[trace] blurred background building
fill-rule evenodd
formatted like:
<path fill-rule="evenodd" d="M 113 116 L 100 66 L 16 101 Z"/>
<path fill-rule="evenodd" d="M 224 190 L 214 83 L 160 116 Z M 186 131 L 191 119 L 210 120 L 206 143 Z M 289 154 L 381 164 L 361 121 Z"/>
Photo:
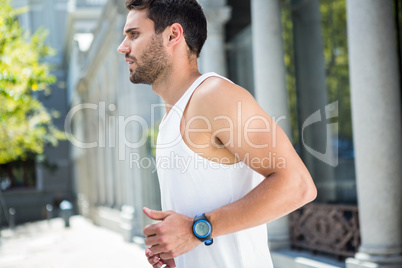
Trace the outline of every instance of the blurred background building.
<path fill-rule="evenodd" d="M 268 225 L 269 241 L 275 267 L 323 267 L 324 263 L 338 267 L 402 267 L 402 261 L 402 164 L 401 89 L 400 77 L 402 48 L 402 3 L 398 0 L 282 0 L 199 0 L 205 11 L 208 22 L 208 39 L 199 60 L 201 72 L 214 71 L 229 78 L 250 91 L 261 105 L 283 128 L 310 171 L 318 189 L 317 201 Z M 45 153 L 54 169 L 33 163 L 34 179 L 29 185 L 22 184 L 17 188 L 2 188 L 2 198 L 8 206 L 16 209 L 19 222 L 41 219 L 46 203 L 57 205 L 63 198 L 74 202 L 79 213 L 97 224 L 120 233 L 127 241 L 142 243 L 142 228 L 149 223 L 142 213 L 142 206 L 160 210 L 159 188 L 153 160 L 155 135 L 164 111 L 161 99 L 146 85 L 134 85 L 129 82 L 127 64 L 116 49 L 123 39 L 122 33 L 127 13 L 122 0 L 13 0 L 13 6 L 30 6 L 30 11 L 20 16 L 21 25 L 33 31 L 42 25 L 49 30 L 48 43 L 58 51 L 56 55 L 48 59 L 58 80 L 50 97 L 39 96 L 46 106 L 56 108 L 62 115 L 56 125 L 68 132 L 70 141 L 62 142 L 55 148 L 48 148 Z"/>

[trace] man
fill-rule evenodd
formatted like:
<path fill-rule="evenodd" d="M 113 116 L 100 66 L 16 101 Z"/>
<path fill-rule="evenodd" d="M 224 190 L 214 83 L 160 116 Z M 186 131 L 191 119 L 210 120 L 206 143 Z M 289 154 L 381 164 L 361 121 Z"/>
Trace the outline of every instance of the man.
<path fill-rule="evenodd" d="M 196 0 L 126 0 L 126 6 L 129 12 L 124 30 L 125 39 L 117 50 L 123 53 L 129 66 L 131 82 L 151 84 L 154 92 L 165 101 L 166 114 L 159 128 L 157 147 L 157 160 L 174 159 L 173 165 L 158 167 L 158 175 L 161 188 L 162 212 L 144 208 L 144 213 L 150 218 L 161 222 L 144 227 L 147 258 L 153 267 L 214 267 L 218 268 L 235 267 L 273 267 L 267 244 L 266 223 L 281 217 L 311 201 L 316 197 L 316 189 L 309 173 L 284 133 L 263 110 L 246 90 L 214 73 L 201 75 L 197 66 L 197 58 L 206 39 L 206 20 L 201 8 Z M 257 173 L 264 179 L 255 178 Z M 183 163 L 188 163 L 185 169 Z"/>

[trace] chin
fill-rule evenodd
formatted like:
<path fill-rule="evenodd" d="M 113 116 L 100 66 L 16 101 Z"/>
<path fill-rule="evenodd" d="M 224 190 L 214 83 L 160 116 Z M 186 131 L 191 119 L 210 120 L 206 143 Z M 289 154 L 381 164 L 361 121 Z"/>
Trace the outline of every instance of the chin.
<path fill-rule="evenodd" d="M 140 77 L 135 77 L 133 73 L 129 78 L 132 83 L 135 84 L 145 84 L 152 85 L 152 82 L 150 81 L 148 81 L 144 79 L 138 78 Z"/>
<path fill-rule="evenodd" d="M 131 83 L 136 84 L 140 84 L 140 82 L 135 79 L 131 74 L 129 78 L 129 81 L 130 79 Z"/>

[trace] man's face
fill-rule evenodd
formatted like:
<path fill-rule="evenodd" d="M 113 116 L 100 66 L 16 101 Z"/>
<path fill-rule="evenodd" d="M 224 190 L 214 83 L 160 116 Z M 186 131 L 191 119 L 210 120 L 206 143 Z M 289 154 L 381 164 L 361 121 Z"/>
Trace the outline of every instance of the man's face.
<path fill-rule="evenodd" d="M 154 29 L 154 22 L 148 18 L 146 14 L 146 10 L 133 10 L 128 13 L 126 24 L 124 28 L 124 32 L 125 38 L 117 50 L 125 55 L 126 62 L 129 64 L 130 76 L 130 81 L 133 83 L 154 84 L 155 80 L 166 74 L 170 68 L 170 60 L 164 48 L 163 43 L 162 34 L 156 35 Z"/>

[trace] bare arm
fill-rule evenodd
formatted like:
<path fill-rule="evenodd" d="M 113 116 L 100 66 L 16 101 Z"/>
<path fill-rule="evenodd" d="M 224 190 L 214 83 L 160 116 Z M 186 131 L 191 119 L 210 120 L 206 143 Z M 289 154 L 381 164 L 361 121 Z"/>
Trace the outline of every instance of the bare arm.
<path fill-rule="evenodd" d="M 315 199 L 316 195 L 316 189 L 309 173 L 284 132 L 263 110 L 249 93 L 235 85 L 221 80 L 209 81 L 211 90 L 199 91 L 198 103 L 196 99 L 193 107 L 200 107 L 212 123 L 213 130 L 217 133 L 217 137 L 231 153 L 244 162 L 251 168 L 265 177 L 262 183 L 241 199 L 206 214 L 213 227 L 213 237 L 238 231 L 266 223 L 281 217 Z M 213 119 L 223 114 L 231 118 L 234 126 L 233 133 L 216 131 L 225 126 L 225 123 Z M 267 165 L 267 156 L 273 157 L 278 161 L 271 161 L 271 165 Z M 207 107 L 206 103 L 215 103 Z M 214 90 L 213 87 L 219 87 L 219 90 Z M 236 221 L 230 220 L 235 217 Z"/>

